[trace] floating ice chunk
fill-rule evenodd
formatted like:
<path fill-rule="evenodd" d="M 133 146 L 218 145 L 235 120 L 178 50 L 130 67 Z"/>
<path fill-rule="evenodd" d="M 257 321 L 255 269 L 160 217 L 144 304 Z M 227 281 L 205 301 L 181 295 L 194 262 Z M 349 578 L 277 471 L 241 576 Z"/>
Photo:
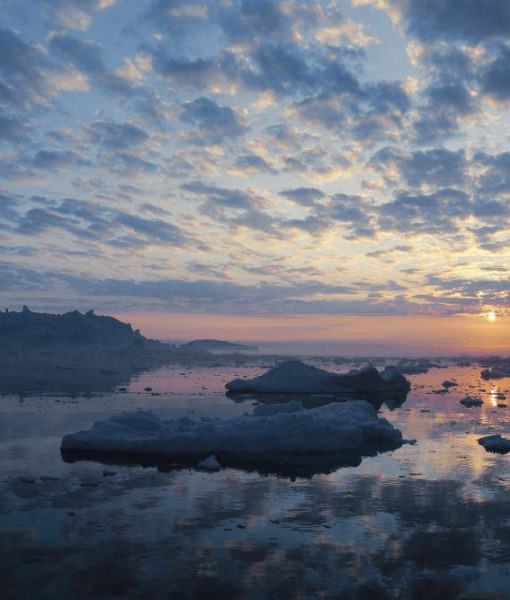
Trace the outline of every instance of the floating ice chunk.
<path fill-rule="evenodd" d="M 500 434 L 496 434 L 483 437 L 478 440 L 478 443 L 484 447 L 487 451 L 492 452 L 504 454 L 508 453 L 510 450 L 510 440 L 501 436 Z"/>
<path fill-rule="evenodd" d="M 280 394 L 284 393 L 307 394 L 314 394 L 321 393 L 332 394 L 374 392 L 398 392 L 407 393 L 410 388 L 410 383 L 396 368 L 388 367 L 381 373 L 372 367 L 367 367 L 360 370 L 352 370 L 345 374 L 332 373 L 306 364 L 296 360 L 283 362 L 259 376 L 252 379 L 235 379 L 226 384 L 227 390 L 237 393 L 261 393 Z"/>
<path fill-rule="evenodd" d="M 386 366 L 384 370 L 381 372 L 379 374 L 383 381 L 390 384 L 398 383 L 399 385 L 406 381 L 401 372 L 396 368 L 392 366 Z M 367 368 L 371 371 L 373 368 Z M 359 371 L 362 372 L 363 370 Z"/>
<path fill-rule="evenodd" d="M 471 396 L 466 396 L 466 397 L 460 400 L 459 402 L 465 406 L 468 407 L 478 407 L 483 405 L 483 401 L 479 397 Z"/>
<path fill-rule="evenodd" d="M 215 456 L 241 456 L 256 459 L 266 455 L 278 457 L 295 455 L 336 453 L 359 448 L 367 444 L 387 444 L 397 447 L 402 444 L 402 434 L 385 419 L 379 417 L 371 404 L 365 401 L 354 401 L 346 403 L 335 403 L 307 410 L 294 403 L 256 407 L 254 414 L 200 422 L 185 418 L 163 422 L 150 412 L 141 411 L 114 416 L 108 420 L 95 423 L 90 430 L 64 435 L 61 447 L 62 451 L 109 453 L 165 458 L 188 459 Z"/>
<path fill-rule="evenodd" d="M 452 387 L 457 387 L 458 385 L 459 384 L 455 381 L 451 380 L 444 380 L 442 384 L 443 388 L 448 389 Z"/>
<path fill-rule="evenodd" d="M 510 376 L 510 362 L 504 362 L 496 365 L 491 368 L 485 369 L 481 372 L 481 376 L 484 380 L 505 378 Z"/>
<path fill-rule="evenodd" d="M 197 463 L 196 468 L 202 470 L 211 471 L 215 472 L 221 470 L 221 466 L 214 455 L 212 455 L 207 458 Z"/>

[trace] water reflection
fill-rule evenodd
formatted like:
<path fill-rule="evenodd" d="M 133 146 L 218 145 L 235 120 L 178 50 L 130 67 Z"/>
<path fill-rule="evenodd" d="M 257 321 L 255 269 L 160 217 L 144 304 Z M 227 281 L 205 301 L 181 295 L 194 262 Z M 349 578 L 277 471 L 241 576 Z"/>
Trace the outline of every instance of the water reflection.
<path fill-rule="evenodd" d="M 507 598 L 510 581 L 510 484 L 508 457 L 486 453 L 476 442 L 481 435 L 510 431 L 510 412 L 492 403 L 497 394 L 507 394 L 510 380 L 498 381 L 497 387 L 480 380 L 480 369 L 475 366 L 412 375 L 413 388 L 403 406 L 391 412 L 384 402 L 379 409 L 408 438 L 417 438 L 417 445 L 402 448 L 311 473 L 280 473 L 263 465 L 234 464 L 217 474 L 200 473 L 184 465 L 129 464 L 85 461 L 63 462 L 58 449 L 63 433 L 88 428 L 92 422 L 120 410 L 144 407 L 173 418 L 182 414 L 225 416 L 245 411 L 253 397 L 238 405 L 224 396 L 224 382 L 238 375 L 254 376 L 261 368 L 184 369 L 176 367 L 134 375 L 126 394 L 108 395 L 74 403 L 49 403 L 46 397 L 22 404 L 8 395 L 0 400 L 0 575 L 3 597 L 10 598 L 225 598 L 295 598 L 392 599 Z M 485 402 L 481 408 L 464 408 L 458 401 L 467 394 L 479 394 Z M 460 385 L 441 395 L 433 394 L 445 379 L 455 379 Z M 154 397 L 144 387 L 151 387 L 163 395 Z"/>
<path fill-rule="evenodd" d="M 373 457 L 380 453 L 396 450 L 401 444 L 383 443 L 378 444 L 370 443 L 356 449 L 333 454 L 273 455 L 274 454 L 262 455 L 258 453 L 256 457 L 239 455 L 234 456 L 215 454 L 221 463 L 222 467 L 239 469 L 248 472 L 255 472 L 261 475 L 267 475 L 271 474 L 292 479 L 301 478 L 309 478 L 319 474 L 330 474 L 344 467 L 355 467 L 361 464 L 363 457 Z M 163 461 L 160 456 L 151 457 L 144 455 L 128 457 L 122 454 L 108 453 L 61 450 L 62 459 L 68 463 L 83 461 L 94 461 L 106 465 L 127 465 L 149 467 L 154 467 L 163 472 L 169 472 L 189 467 L 194 467 L 197 463 L 197 458 L 188 461 L 181 459 Z"/>
<path fill-rule="evenodd" d="M 271 404 L 284 403 L 293 400 L 301 401 L 305 408 L 314 408 L 334 402 L 344 402 L 354 400 L 364 400 L 373 405 L 377 411 L 382 407 L 383 403 L 391 410 L 401 407 L 407 398 L 408 392 L 393 392 L 371 392 L 369 393 L 355 392 L 332 394 L 292 394 L 248 393 L 226 392 L 226 396 L 236 403 L 240 403 L 252 401 L 264 404 Z"/>
<path fill-rule="evenodd" d="M 7 597 L 31 597 L 37 584 L 55 598 L 121 595 L 134 598 L 149 597 L 163 589 L 179 598 L 218 597 L 250 598 L 277 597 L 410 598 L 442 598 L 458 598 L 462 593 L 488 591 L 505 593 L 508 577 L 510 528 L 506 521 L 510 503 L 506 486 L 492 488 L 492 498 L 481 501 L 468 496 L 461 482 L 449 481 L 403 480 L 375 476 L 333 475 L 290 484 L 275 478 L 246 474 L 240 477 L 230 470 L 217 476 L 189 473 L 155 474 L 151 470 L 138 474 L 133 482 L 124 474 L 117 474 L 113 481 L 86 491 L 87 501 L 77 505 L 73 493 L 60 488 L 32 505 L 32 527 L 12 525 L 8 535 L 1 535 L 0 545 L 4 558 L 2 567 L 12 595 Z M 62 508 L 48 512 L 47 507 L 51 502 Z M 41 530 L 44 514 L 52 516 Z"/>
<path fill-rule="evenodd" d="M 58 365 L 53 363 L 35 362 L 29 365 L 0 365 L 0 395 L 15 394 L 22 397 L 37 394 L 58 394 L 73 397 L 95 393 L 101 393 L 112 392 L 120 386 L 126 386 L 134 375 L 130 371 L 107 368 L 100 362 L 89 361 L 79 363 Z"/>

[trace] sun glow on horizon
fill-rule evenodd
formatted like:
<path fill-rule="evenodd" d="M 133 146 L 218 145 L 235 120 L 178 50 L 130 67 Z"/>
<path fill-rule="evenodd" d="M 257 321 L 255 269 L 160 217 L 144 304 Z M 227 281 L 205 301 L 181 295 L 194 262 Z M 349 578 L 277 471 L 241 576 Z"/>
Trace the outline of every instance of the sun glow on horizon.
<path fill-rule="evenodd" d="M 493 322 L 497 320 L 497 316 L 495 311 L 489 311 L 486 315 L 487 320 L 491 322 Z"/>

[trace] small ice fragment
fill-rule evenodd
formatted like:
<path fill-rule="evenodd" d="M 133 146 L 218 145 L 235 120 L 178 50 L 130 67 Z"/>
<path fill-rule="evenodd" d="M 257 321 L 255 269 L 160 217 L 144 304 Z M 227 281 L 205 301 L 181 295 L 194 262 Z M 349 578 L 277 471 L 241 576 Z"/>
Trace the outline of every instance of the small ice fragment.
<path fill-rule="evenodd" d="M 210 471 L 212 472 L 221 470 L 221 466 L 214 455 L 210 455 L 209 457 L 197 463 L 196 468 L 202 470 Z"/>
<path fill-rule="evenodd" d="M 23 475 L 19 477 L 19 479 L 22 483 L 33 484 L 36 482 L 36 478 L 31 475 Z"/>
<path fill-rule="evenodd" d="M 483 401 L 479 397 L 471 396 L 466 396 L 466 397 L 460 400 L 459 402 L 465 406 L 468 407 L 476 407 L 481 406 L 483 405 Z"/>
<path fill-rule="evenodd" d="M 508 453 L 510 450 L 510 440 L 501 436 L 501 434 L 496 434 L 479 438 L 478 443 L 484 447 L 486 451 L 504 454 Z"/>
<path fill-rule="evenodd" d="M 443 380 L 442 386 L 446 389 L 450 388 L 451 387 L 455 387 L 459 385 L 455 381 L 449 380 L 445 380 L 444 382 Z"/>

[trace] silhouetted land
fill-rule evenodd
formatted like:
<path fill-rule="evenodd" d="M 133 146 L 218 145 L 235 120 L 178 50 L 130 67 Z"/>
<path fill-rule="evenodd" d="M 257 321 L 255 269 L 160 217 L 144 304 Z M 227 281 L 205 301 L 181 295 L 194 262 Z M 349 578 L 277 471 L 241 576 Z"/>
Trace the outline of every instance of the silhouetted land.
<path fill-rule="evenodd" d="M 21 393 L 42 390 L 73 394 L 79 391 L 109 391 L 120 385 L 124 385 L 138 372 L 152 369 L 167 364 L 214 366 L 221 359 L 203 349 L 187 345 L 179 347 L 146 338 L 137 330 L 113 317 L 96 315 L 91 311 L 84 313 L 74 311 L 62 314 L 38 313 L 24 307 L 22 311 L 0 311 L 0 378 L 2 382 L 2 392 Z M 221 363 L 242 364 L 246 359 L 240 354 L 222 355 Z"/>
<path fill-rule="evenodd" d="M 182 345 L 180 349 L 190 349 L 214 352 L 223 352 L 246 351 L 254 351 L 258 350 L 258 346 L 230 342 L 221 340 L 207 339 L 198 339 Z"/>

